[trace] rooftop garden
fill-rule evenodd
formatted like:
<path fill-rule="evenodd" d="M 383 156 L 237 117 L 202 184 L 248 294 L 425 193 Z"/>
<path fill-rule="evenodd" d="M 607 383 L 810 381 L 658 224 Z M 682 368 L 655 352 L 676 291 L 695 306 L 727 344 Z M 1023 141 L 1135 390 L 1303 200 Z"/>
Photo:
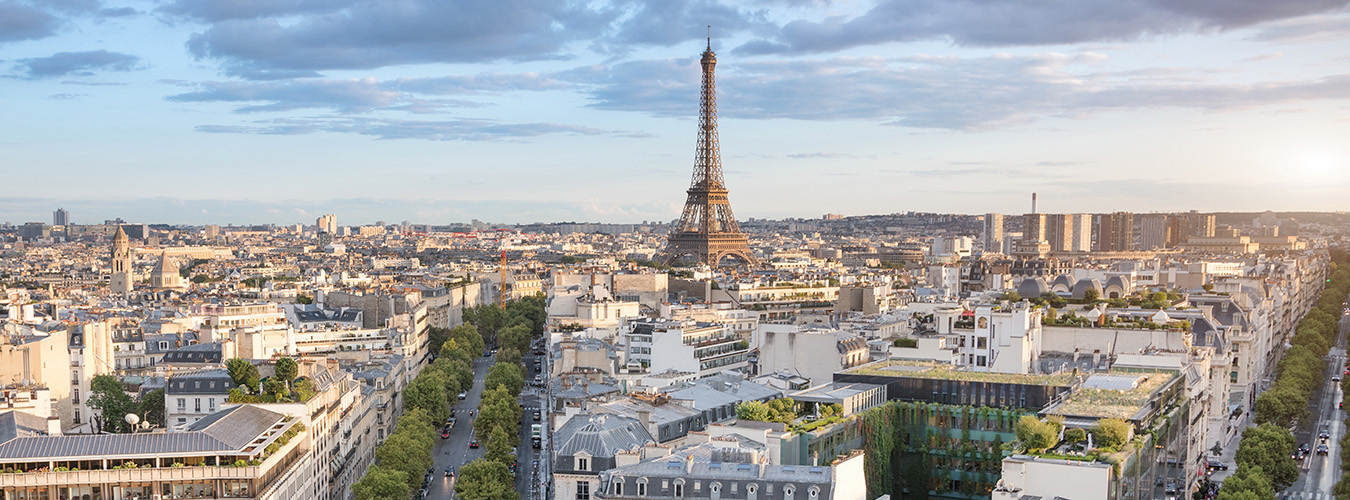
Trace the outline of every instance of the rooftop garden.
<path fill-rule="evenodd" d="M 1127 420 L 1131 418 L 1150 400 L 1153 392 L 1177 375 L 1173 371 L 1148 374 L 1140 373 L 1140 377 L 1146 377 L 1135 388 L 1128 390 L 1101 389 L 1081 387 L 1069 394 L 1063 403 L 1052 410 L 1055 414 L 1090 417 L 1109 418 Z"/>
<path fill-rule="evenodd" d="M 1048 375 L 1034 374 L 1022 374 L 970 371 L 956 368 L 950 365 L 928 362 L 892 359 L 868 364 L 844 371 L 851 374 L 893 377 L 905 377 L 1003 383 L 1056 386 L 1071 386 L 1076 379 L 1075 375 L 1069 373 Z"/>

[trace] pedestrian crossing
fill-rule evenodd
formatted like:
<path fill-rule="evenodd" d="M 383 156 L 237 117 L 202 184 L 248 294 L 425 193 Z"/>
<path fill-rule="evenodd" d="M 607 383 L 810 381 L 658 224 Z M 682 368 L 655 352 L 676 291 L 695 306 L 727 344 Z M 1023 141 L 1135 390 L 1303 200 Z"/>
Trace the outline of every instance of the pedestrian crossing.
<path fill-rule="evenodd" d="M 1290 492 L 1278 498 L 1290 500 L 1333 500 L 1333 496 L 1330 492 L 1322 491 L 1316 491 L 1312 492 Z"/>

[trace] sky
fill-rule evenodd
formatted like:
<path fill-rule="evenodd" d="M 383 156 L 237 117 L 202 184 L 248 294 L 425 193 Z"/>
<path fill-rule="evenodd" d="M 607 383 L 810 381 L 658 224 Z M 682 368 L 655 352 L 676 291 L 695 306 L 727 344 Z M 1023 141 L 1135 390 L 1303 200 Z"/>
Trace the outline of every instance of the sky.
<path fill-rule="evenodd" d="M 112 220 L 178 224 L 312 223 L 320 214 L 335 213 L 341 226 L 408 220 L 415 223 L 585 221 L 627 223 L 678 219 L 691 177 L 695 150 L 701 53 L 709 42 L 716 53 L 721 154 L 733 208 L 739 219 L 928 212 L 1028 212 L 1033 191 L 1043 212 L 1345 210 L 1350 188 L 1350 0 L 157 0 L 0 0 L 0 222 L 51 221 L 51 211 L 64 206 L 75 224 Z"/>

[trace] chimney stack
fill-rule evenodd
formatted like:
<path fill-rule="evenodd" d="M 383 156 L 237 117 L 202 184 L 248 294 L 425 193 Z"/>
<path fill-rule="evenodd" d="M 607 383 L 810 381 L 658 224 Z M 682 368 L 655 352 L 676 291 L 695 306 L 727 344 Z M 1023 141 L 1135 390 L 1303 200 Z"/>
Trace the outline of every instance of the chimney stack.
<path fill-rule="evenodd" d="M 58 416 L 52 416 L 47 418 L 47 434 L 51 436 L 58 436 L 62 435 L 61 422 Z"/>
<path fill-rule="evenodd" d="M 650 421 L 651 411 L 646 409 L 642 409 L 637 412 L 638 416 L 638 419 L 644 428 L 650 428 Z"/>
<path fill-rule="evenodd" d="M 1031 213 L 1036 215 L 1037 211 L 1037 193 L 1033 192 L 1032 195 L 1032 202 Z"/>

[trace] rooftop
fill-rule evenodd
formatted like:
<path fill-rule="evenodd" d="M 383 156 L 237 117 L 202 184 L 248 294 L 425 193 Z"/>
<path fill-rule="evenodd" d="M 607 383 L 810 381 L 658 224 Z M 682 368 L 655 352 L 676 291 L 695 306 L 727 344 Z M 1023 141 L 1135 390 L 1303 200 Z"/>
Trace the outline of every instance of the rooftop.
<path fill-rule="evenodd" d="M 888 377 L 900 377 L 957 380 L 967 381 L 1056 386 L 1071 386 L 1077 377 L 1070 373 L 1046 375 L 1042 374 L 1022 374 L 972 371 L 951 365 L 919 361 L 890 359 L 871 363 L 846 370 L 842 373 Z"/>
<path fill-rule="evenodd" d="M 1080 388 L 1069 393 L 1061 404 L 1051 409 L 1049 413 L 1071 416 L 1106 418 L 1131 419 L 1153 398 L 1153 393 L 1179 374 L 1174 371 L 1144 372 L 1124 372 L 1114 370 L 1108 374 L 1092 374 Z"/>

